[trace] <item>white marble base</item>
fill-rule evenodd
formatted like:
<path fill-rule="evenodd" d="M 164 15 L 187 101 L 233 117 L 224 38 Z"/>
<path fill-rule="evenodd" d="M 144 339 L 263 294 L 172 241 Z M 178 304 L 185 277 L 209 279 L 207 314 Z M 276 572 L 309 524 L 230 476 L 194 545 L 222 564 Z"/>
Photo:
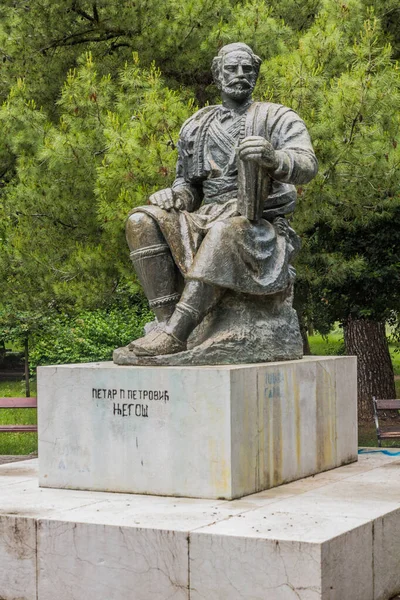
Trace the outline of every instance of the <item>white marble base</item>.
<path fill-rule="evenodd" d="M 17 599 L 30 600 L 37 600 L 36 569 L 36 524 L 34 520 L 10 515 L 0 515 L 0 597 L 4 600 L 13 600 Z"/>
<path fill-rule="evenodd" d="M 400 591 L 400 457 L 376 453 L 360 456 L 359 462 L 233 501 L 223 501 L 49 489 L 39 488 L 35 472 L 36 461 L 0 466 L 0 598 L 6 600 L 233 600 L 387 600 Z"/>
<path fill-rule="evenodd" d="M 233 499 L 339 466 L 357 460 L 356 387 L 356 359 L 352 357 L 308 357 L 301 360 L 251 365 L 196 367 L 163 367 L 117 366 L 111 363 L 99 363 L 38 368 L 40 485 L 46 487 L 124 492 L 205 498 Z"/>

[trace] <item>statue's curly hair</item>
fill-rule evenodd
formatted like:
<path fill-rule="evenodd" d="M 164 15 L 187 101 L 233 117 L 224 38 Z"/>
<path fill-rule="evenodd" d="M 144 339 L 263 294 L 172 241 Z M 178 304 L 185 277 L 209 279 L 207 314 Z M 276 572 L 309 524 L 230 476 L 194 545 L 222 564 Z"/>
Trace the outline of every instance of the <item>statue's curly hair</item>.
<path fill-rule="evenodd" d="M 259 72 L 260 66 L 262 61 L 260 57 L 256 55 L 250 47 L 246 43 L 236 42 L 238 43 L 233 43 L 223 46 L 218 53 L 218 55 L 213 59 L 211 69 L 214 80 L 218 85 L 222 65 L 224 57 L 231 52 L 235 52 L 239 51 L 248 53 L 252 60 L 255 67 L 257 77 Z"/>

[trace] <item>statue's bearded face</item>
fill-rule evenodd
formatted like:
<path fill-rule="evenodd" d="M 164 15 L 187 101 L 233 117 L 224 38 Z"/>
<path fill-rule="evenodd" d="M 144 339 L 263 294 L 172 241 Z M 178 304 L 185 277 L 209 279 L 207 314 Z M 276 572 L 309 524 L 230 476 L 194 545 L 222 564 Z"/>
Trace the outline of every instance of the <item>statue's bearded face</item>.
<path fill-rule="evenodd" d="M 224 56 L 221 64 L 219 76 L 219 83 L 222 91 L 229 97 L 237 101 L 245 100 L 252 94 L 257 80 L 258 70 L 251 57 L 247 52 L 237 51 L 233 51 Z"/>

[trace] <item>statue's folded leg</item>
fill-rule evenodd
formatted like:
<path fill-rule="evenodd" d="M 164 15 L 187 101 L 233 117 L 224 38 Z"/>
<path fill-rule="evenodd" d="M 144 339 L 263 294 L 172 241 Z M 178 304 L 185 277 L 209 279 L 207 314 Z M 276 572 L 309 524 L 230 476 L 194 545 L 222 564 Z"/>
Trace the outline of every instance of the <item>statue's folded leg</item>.
<path fill-rule="evenodd" d="M 153 356 L 171 354 L 185 350 L 187 339 L 195 328 L 203 319 L 206 315 L 217 303 L 221 298 L 225 290 L 221 288 L 204 283 L 200 281 L 189 281 L 186 284 L 180 300 L 166 326 L 151 332 L 144 337 L 133 341 L 129 347 L 137 356 Z"/>
<path fill-rule="evenodd" d="M 225 291 L 225 289 L 202 282 L 193 280 L 187 282 L 181 297 L 166 327 L 166 332 L 185 343 L 194 329 L 204 318 L 220 300 Z"/>
<path fill-rule="evenodd" d="M 136 212 L 129 217 L 126 228 L 126 235 L 130 251 L 130 256 L 137 276 L 149 301 L 149 305 L 155 314 L 159 322 L 166 321 L 173 313 L 180 296 L 179 290 L 181 276 L 176 266 L 168 246 L 155 220 L 146 214 L 140 212 Z"/>

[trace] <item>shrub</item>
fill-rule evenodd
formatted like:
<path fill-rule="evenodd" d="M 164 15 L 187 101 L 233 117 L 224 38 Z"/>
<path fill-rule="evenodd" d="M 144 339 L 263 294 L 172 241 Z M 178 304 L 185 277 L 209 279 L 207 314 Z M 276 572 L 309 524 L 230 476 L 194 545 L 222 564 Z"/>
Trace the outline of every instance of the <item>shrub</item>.
<path fill-rule="evenodd" d="M 92 311 L 84 311 L 73 317 L 63 315 L 55 319 L 42 335 L 36 335 L 31 346 L 30 363 L 32 372 L 38 365 L 106 361 L 112 359 L 112 353 L 115 348 L 126 345 L 132 340 L 143 335 L 143 326 L 154 317 L 141 298 L 133 307 L 126 304 L 105 309 L 99 309 Z"/>

